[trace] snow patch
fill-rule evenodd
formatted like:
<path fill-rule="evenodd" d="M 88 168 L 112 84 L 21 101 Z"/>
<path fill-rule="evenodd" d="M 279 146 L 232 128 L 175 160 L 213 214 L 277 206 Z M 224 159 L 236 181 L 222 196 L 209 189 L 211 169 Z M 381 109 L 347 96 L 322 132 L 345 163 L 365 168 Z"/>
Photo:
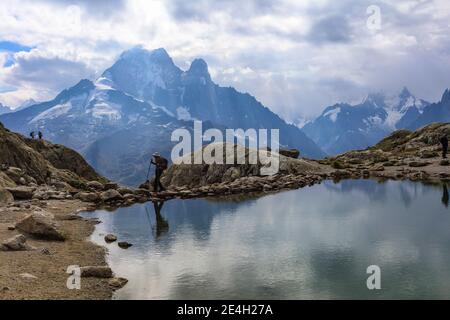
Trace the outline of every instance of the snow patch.
<path fill-rule="evenodd" d="M 327 111 L 324 115 L 324 117 L 329 117 L 329 118 L 333 123 L 336 122 L 338 114 L 341 112 L 341 108 L 339 106 L 338 108 Z"/>
<path fill-rule="evenodd" d="M 39 114 L 30 121 L 29 124 L 32 124 L 37 122 L 38 121 L 48 119 L 54 119 L 59 117 L 69 112 L 72 107 L 72 104 L 70 100 L 68 103 L 57 105 Z"/>
<path fill-rule="evenodd" d="M 190 121 L 194 121 L 198 119 L 192 117 L 188 109 L 184 107 L 179 107 L 176 109 L 177 113 L 177 119 L 179 120 Z"/>

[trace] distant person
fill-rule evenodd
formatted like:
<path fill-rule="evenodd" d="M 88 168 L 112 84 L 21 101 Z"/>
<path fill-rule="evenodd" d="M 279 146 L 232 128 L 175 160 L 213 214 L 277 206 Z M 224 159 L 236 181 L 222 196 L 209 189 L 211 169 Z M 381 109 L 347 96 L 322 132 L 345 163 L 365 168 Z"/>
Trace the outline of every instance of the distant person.
<path fill-rule="evenodd" d="M 161 183 L 160 179 L 163 173 L 163 171 L 167 169 L 168 165 L 168 160 L 162 157 L 161 156 L 158 152 L 157 152 L 153 154 L 153 157 L 150 163 L 155 165 L 155 173 L 154 190 L 155 192 L 164 191 L 165 191 L 165 189 Z"/>
<path fill-rule="evenodd" d="M 31 139 L 33 139 L 34 141 L 35 137 L 35 133 L 33 130 L 30 134 Z"/>
<path fill-rule="evenodd" d="M 443 159 L 447 158 L 448 143 L 448 139 L 446 135 L 445 135 L 441 137 L 440 142 L 442 146 L 442 157 Z"/>
<path fill-rule="evenodd" d="M 448 189 L 446 184 L 444 182 L 443 187 L 443 193 L 442 198 L 441 200 L 445 207 L 448 208 L 449 202 L 449 194 Z"/>
<path fill-rule="evenodd" d="M 42 140 L 43 136 L 42 132 L 40 131 L 39 130 L 38 135 L 39 140 Z"/>

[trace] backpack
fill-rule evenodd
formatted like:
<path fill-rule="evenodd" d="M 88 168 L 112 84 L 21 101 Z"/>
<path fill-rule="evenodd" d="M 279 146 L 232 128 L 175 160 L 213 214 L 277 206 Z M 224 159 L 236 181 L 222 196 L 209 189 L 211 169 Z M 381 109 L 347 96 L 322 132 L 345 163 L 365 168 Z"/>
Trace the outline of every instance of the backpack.
<path fill-rule="evenodd" d="M 159 165 L 162 170 L 166 170 L 168 167 L 168 160 L 162 157 L 161 156 Z"/>

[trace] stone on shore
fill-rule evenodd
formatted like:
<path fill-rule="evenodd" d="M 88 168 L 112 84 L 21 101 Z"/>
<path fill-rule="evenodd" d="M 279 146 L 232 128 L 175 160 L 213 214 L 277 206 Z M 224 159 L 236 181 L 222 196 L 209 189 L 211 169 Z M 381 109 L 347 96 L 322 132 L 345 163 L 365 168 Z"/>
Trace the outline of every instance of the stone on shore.
<path fill-rule="evenodd" d="M 104 185 L 101 183 L 97 181 L 91 181 L 87 183 L 87 187 L 91 189 L 100 191 L 104 190 Z"/>
<path fill-rule="evenodd" d="M 116 236 L 112 234 L 109 234 L 104 237 L 105 242 L 109 243 L 117 241 L 117 236 Z"/>
<path fill-rule="evenodd" d="M 123 242 L 119 242 L 118 245 L 119 247 L 123 249 L 127 249 L 132 246 L 132 244 L 124 241 Z"/>
<path fill-rule="evenodd" d="M 61 241 L 65 241 L 65 237 L 58 224 L 48 215 L 41 213 L 35 212 L 28 215 L 16 224 L 16 229 L 20 231 L 33 236 L 40 239 Z"/>
<path fill-rule="evenodd" d="M 128 282 L 128 280 L 124 278 L 119 277 L 115 277 L 111 279 L 110 278 L 109 282 L 108 282 L 111 287 L 115 290 L 123 288 Z"/>
<path fill-rule="evenodd" d="M 81 273 L 81 277 L 105 278 L 112 278 L 113 274 L 113 273 L 110 267 L 106 266 L 86 266 L 80 268 Z"/>
<path fill-rule="evenodd" d="M 78 199 L 84 202 L 96 202 L 100 200 L 100 196 L 96 193 L 84 192 L 79 192 L 73 197 L 76 199 Z"/>
<path fill-rule="evenodd" d="M 15 200 L 28 200 L 32 199 L 35 189 L 36 188 L 21 186 L 18 187 L 8 188 L 5 189 L 8 191 L 12 194 Z"/>
<path fill-rule="evenodd" d="M 27 244 L 26 243 L 26 238 L 24 235 L 20 234 L 3 241 L 0 247 L 0 251 L 21 251 L 34 250 L 35 248 Z"/>
<path fill-rule="evenodd" d="M 14 198 L 12 194 L 8 190 L 1 188 L 0 189 L 0 207 L 3 206 L 5 206 L 13 202 L 14 202 Z"/>
<path fill-rule="evenodd" d="M 100 199 L 104 202 L 109 202 L 123 199 L 123 197 L 118 191 L 113 189 L 108 189 L 110 190 L 105 191 L 100 194 Z"/>

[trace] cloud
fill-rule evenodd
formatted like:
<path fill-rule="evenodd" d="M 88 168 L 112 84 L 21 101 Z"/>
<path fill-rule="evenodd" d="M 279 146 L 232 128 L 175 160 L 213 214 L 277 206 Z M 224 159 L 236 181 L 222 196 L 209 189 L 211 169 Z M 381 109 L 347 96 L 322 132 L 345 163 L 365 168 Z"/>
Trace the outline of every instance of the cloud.
<path fill-rule="evenodd" d="M 307 37 L 311 42 L 315 43 L 334 42 L 338 43 L 341 42 L 345 43 L 351 40 L 352 31 L 349 24 L 347 20 L 344 16 L 332 15 L 333 16 L 328 16 L 314 23 Z"/>
<path fill-rule="evenodd" d="M 164 47 L 180 67 L 186 69 L 194 58 L 201 57 L 207 61 L 214 80 L 224 86 L 232 86 L 249 93 L 288 120 L 301 116 L 312 117 L 320 113 L 326 106 L 339 102 L 351 102 L 363 98 L 368 92 L 400 90 L 406 84 L 416 96 L 433 101 L 438 100 L 445 88 L 450 86 L 450 36 L 449 32 L 450 6 L 448 0 L 307 0 L 303 1 L 283 0 L 251 0 L 247 1 L 227 0 L 210 1 L 148 0 L 77 1 L 73 0 L 2 0 L 0 4 L 0 41 L 14 42 L 34 49 L 28 53 L 13 53 L 14 65 L 10 57 L 0 56 L 0 87 L 17 88 L 14 92 L 0 93 L 0 102 L 12 102 L 33 98 L 40 100 L 51 98 L 61 90 L 84 77 L 94 77 L 110 66 L 122 51 L 139 44 L 149 49 Z M 379 5 L 382 20 L 380 30 L 369 30 L 366 25 L 368 17 L 366 10 L 369 5 Z M 80 10 L 69 10 L 71 5 L 79 6 Z"/>

